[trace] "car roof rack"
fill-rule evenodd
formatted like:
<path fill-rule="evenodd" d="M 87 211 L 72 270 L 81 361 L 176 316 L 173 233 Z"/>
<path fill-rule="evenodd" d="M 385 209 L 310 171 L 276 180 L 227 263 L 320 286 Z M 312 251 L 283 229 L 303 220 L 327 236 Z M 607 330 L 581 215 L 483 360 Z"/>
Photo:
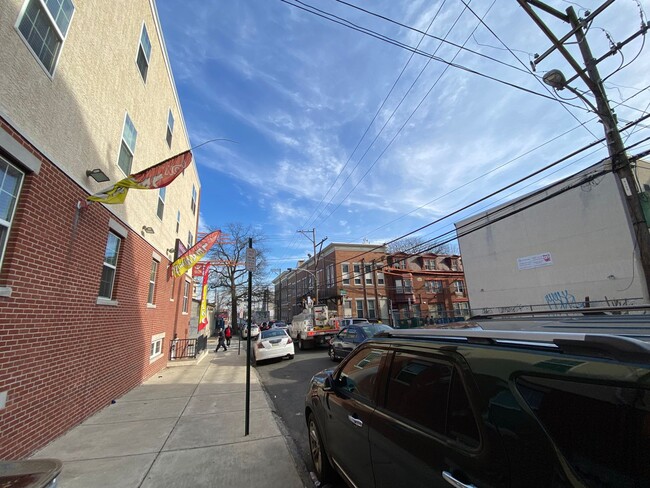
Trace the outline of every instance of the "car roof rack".
<path fill-rule="evenodd" d="M 623 335 L 562 332 L 509 330 L 435 329 L 395 329 L 377 334 L 375 338 L 390 337 L 401 338 L 430 339 L 434 338 L 451 342 L 464 342 L 470 344 L 495 345 L 528 348 L 550 348 L 564 353 L 618 360 L 617 361 L 650 363 L 650 329 L 647 336 L 630 337 Z"/>

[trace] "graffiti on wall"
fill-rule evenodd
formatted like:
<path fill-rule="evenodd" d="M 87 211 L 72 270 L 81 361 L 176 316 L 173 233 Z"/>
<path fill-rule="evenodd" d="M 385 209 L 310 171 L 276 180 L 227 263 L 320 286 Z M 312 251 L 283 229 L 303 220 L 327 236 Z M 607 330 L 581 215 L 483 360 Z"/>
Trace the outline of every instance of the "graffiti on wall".
<path fill-rule="evenodd" d="M 546 294 L 544 298 L 546 302 L 550 309 L 554 310 L 558 310 L 580 308 L 584 307 L 584 302 L 577 302 L 575 296 L 566 289 L 562 291 L 554 291 Z"/>

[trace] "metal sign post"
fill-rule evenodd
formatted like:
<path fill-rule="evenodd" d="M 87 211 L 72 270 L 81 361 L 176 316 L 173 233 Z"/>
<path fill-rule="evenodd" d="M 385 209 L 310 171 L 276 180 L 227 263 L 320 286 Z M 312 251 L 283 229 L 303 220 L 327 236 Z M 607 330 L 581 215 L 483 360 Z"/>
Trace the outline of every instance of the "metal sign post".
<path fill-rule="evenodd" d="M 256 253 L 252 246 L 252 238 L 249 238 L 249 244 L 246 253 L 246 263 L 245 267 L 248 272 L 248 302 L 247 337 L 247 354 L 246 359 L 247 363 L 246 368 L 246 394 L 245 417 L 245 436 L 249 435 L 250 417 L 250 378 L 251 356 L 251 328 L 252 306 L 252 273 L 255 269 Z"/>

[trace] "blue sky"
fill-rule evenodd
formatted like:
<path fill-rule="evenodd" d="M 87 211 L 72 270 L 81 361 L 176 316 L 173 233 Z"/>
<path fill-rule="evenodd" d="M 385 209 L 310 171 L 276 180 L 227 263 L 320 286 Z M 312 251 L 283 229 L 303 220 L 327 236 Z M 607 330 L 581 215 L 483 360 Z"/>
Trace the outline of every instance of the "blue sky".
<path fill-rule="evenodd" d="M 516 1 L 354 0 L 350 2 L 381 15 L 383 19 L 335 0 L 255 0 L 243 1 L 157 0 L 157 7 L 192 146 L 217 137 L 233 140 L 210 143 L 194 151 L 202 186 L 200 230 L 220 228 L 233 221 L 253 225 L 266 235 L 270 269 L 292 267 L 312 250 L 312 243 L 296 230 L 316 228 L 317 241 L 327 236 L 327 242 L 386 242 L 438 219 L 604 136 L 602 126 L 582 102 L 566 90 L 556 93 L 541 82 L 541 75 L 554 67 L 572 77 L 571 67 L 556 53 L 549 55 L 532 74 L 529 64 L 535 53 L 543 53 L 551 44 Z M 640 36 L 598 66 L 621 126 L 646 114 L 650 103 L 648 52 Z M 415 234 L 427 240 L 453 229 L 453 222 L 589 166 L 608 154 L 603 143 L 506 192 Z M 611 41 L 622 42 L 640 28 L 642 11 L 650 12 L 648 1 L 618 0 L 592 22 L 587 37 L 596 58 L 609 50 Z M 431 59 L 299 9 L 309 5 L 437 58 Z M 579 16 L 602 2 L 546 1 L 562 13 L 572 4 Z M 628 146 L 649 136 L 650 120 L 621 134 Z M 539 14 L 559 37 L 568 31 L 568 26 L 546 14 Z M 648 142 L 629 150 L 632 155 L 649 148 Z M 578 80 L 571 85 L 584 92 L 585 86 Z M 580 59 L 575 45 L 566 46 Z"/>

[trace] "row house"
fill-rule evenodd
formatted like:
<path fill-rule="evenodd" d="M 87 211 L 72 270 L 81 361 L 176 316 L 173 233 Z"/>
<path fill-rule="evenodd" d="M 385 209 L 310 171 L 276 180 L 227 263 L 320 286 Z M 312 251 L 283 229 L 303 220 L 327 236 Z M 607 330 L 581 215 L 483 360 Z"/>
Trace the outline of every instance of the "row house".
<path fill-rule="evenodd" d="M 166 367 L 174 335 L 183 340 L 191 331 L 192 278 L 188 274 L 174 279 L 168 271 L 178 245 L 193 246 L 198 226 L 200 183 L 194 162 L 168 186 L 157 190 L 130 190 L 124 204 L 85 203 L 86 198 L 129 176 L 187 150 L 190 146 L 154 0 L 84 0 L 4 0 L 0 6 L 0 459 L 24 458 Z"/>
<path fill-rule="evenodd" d="M 422 322 L 437 322 L 469 316 L 469 304 L 460 256 L 439 255 L 433 254 L 411 255 L 402 253 L 388 254 L 384 246 L 334 243 L 328 246 L 315 258 L 298 262 L 296 268 L 284 270 L 274 281 L 278 319 L 288 321 L 303 309 L 308 300 L 327 305 L 331 313 L 339 317 L 357 317 L 397 324 L 409 319 L 418 319 Z"/>

